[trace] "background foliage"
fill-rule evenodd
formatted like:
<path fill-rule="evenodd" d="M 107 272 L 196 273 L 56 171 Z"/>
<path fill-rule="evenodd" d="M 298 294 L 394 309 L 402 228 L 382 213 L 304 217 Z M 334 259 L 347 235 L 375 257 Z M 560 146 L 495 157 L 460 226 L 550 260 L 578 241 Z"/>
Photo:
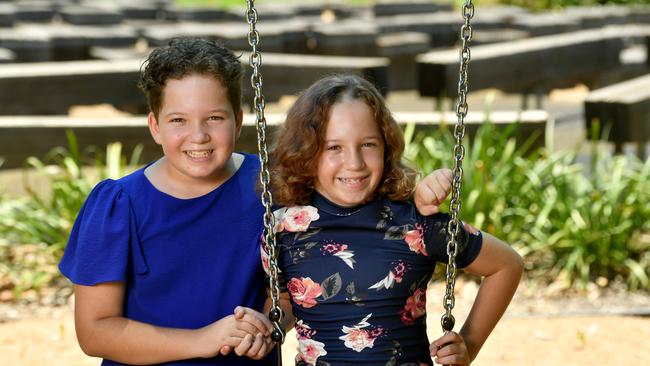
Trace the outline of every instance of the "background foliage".
<path fill-rule="evenodd" d="M 80 152 L 75 135 L 67 131 L 68 148 L 59 147 L 52 150 L 43 161 L 33 156 L 26 160 L 26 169 L 35 170 L 38 174 L 41 187 L 34 187 L 25 179 L 23 184 L 28 196 L 20 199 L 5 199 L 0 202 L 0 290 L 12 290 L 16 299 L 23 292 L 29 290 L 37 290 L 56 280 L 59 276 L 56 266 L 61 257 L 75 218 L 91 189 L 99 180 L 110 178 L 116 179 L 126 174 L 128 167 L 139 163 L 143 146 L 136 147 L 129 162 L 122 156 L 121 143 L 108 144 L 104 152 L 93 149 Z M 83 166 L 92 166 L 96 169 L 84 169 Z M 49 188 L 44 191 L 43 186 Z"/>
<path fill-rule="evenodd" d="M 550 153 L 544 148 L 530 150 L 531 139 L 518 146 L 514 138 L 516 125 L 500 130 L 490 123 L 485 123 L 479 129 L 476 135 L 468 144 L 464 164 L 464 185 L 462 189 L 462 218 L 515 246 L 526 259 L 528 277 L 547 282 L 562 278 L 567 286 L 576 284 L 582 287 L 600 277 L 625 281 L 631 289 L 650 288 L 650 207 L 647 203 L 650 198 L 650 158 L 644 164 L 635 157 L 612 155 L 605 143 L 592 142 L 591 165 L 586 167 L 576 161 L 577 150 Z M 414 134 L 412 125 L 405 133 L 410 142 L 405 153 L 424 172 L 443 167 L 453 167 L 452 153 L 453 141 L 451 132 L 444 126 L 432 134 Z M 553 136 L 552 131 L 548 131 L 546 136 Z"/>

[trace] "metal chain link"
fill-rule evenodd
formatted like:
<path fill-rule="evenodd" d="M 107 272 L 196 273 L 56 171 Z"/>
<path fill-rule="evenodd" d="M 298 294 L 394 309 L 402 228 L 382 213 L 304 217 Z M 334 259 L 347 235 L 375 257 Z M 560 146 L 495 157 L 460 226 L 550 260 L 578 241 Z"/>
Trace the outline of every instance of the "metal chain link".
<path fill-rule="evenodd" d="M 265 209 L 263 218 L 264 224 L 264 243 L 265 249 L 269 256 L 269 286 L 272 305 L 269 315 L 275 329 L 271 335 L 273 340 L 279 344 L 283 344 L 285 333 L 281 325 L 282 313 L 279 302 L 280 294 L 278 279 L 278 271 L 276 245 L 274 230 L 274 218 L 271 211 L 272 205 L 272 196 L 270 190 L 270 178 L 266 137 L 266 122 L 264 114 L 265 102 L 262 92 L 263 81 L 260 69 L 262 58 L 258 48 L 260 37 L 256 27 L 258 14 L 254 4 L 254 0 L 247 0 L 247 10 L 246 17 L 249 25 L 248 42 L 252 49 L 249 59 L 249 63 L 252 68 L 251 85 L 255 92 L 254 100 L 253 100 L 256 117 L 256 123 L 258 151 L 261 166 L 260 171 L 260 181 L 262 185 L 261 201 Z"/>
<path fill-rule="evenodd" d="M 474 14 L 474 6 L 471 0 L 465 0 L 462 10 L 464 23 L 461 27 L 460 36 L 462 43 L 460 54 L 460 61 L 458 91 L 458 98 L 456 106 L 457 123 L 454 128 L 455 146 L 453 151 L 455 162 L 453 172 L 450 212 L 451 216 L 447 229 L 448 237 L 447 248 L 448 260 L 445 277 L 446 286 L 443 304 L 445 311 L 441 319 L 442 328 L 446 333 L 453 329 L 455 321 L 451 311 L 455 305 L 454 289 L 457 270 L 455 261 L 458 251 L 457 238 L 460 231 L 460 223 L 458 216 L 461 209 L 461 186 L 463 175 L 462 163 L 465 153 L 465 149 L 462 142 L 465 132 L 464 119 L 468 111 L 467 97 L 468 89 L 468 67 L 471 56 L 469 45 L 472 38 L 472 30 L 470 21 Z"/>

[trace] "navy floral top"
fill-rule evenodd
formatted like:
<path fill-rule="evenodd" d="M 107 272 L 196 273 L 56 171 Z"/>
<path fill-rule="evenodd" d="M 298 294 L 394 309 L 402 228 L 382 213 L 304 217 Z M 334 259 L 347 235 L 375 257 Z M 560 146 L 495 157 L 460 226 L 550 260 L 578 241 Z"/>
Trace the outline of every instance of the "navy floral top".
<path fill-rule="evenodd" d="M 446 245 L 446 230 L 450 215 L 438 214 L 426 217 L 420 215 L 412 202 L 394 202 L 384 198 L 377 198 L 366 204 L 352 208 L 340 207 L 316 192 L 311 205 L 280 208 L 274 212 L 279 245 L 278 262 L 282 284 L 291 295 L 293 312 L 297 320 L 296 329 L 299 346 L 296 365 L 332 366 L 357 364 L 394 366 L 401 365 L 433 365 L 428 350 L 429 343 L 426 333 L 426 288 L 437 262 L 447 262 Z M 469 234 L 462 230 L 456 265 L 461 268 L 470 264 L 479 253 L 482 242 L 481 233 Z M 265 268 L 268 268 L 268 256 L 262 252 Z"/>

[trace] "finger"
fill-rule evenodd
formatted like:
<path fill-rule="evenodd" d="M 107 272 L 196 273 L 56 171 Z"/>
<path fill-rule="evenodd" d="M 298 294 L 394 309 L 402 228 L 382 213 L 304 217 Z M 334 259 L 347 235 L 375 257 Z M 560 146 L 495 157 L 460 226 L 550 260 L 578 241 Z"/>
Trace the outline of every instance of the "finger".
<path fill-rule="evenodd" d="M 224 347 L 228 347 L 230 353 L 237 346 L 240 344 L 243 339 L 243 337 L 229 336 L 223 341 L 222 350 Z"/>
<path fill-rule="evenodd" d="M 437 184 L 435 187 L 439 190 L 436 192 L 443 192 L 442 196 L 438 194 L 438 197 L 443 199 L 444 200 L 451 190 L 452 185 L 452 181 L 447 177 L 443 175 L 440 175 L 436 177 Z"/>
<path fill-rule="evenodd" d="M 224 355 L 228 355 L 232 350 L 232 347 L 227 345 L 224 345 L 220 350 L 220 354 L 226 356 Z"/>
<path fill-rule="evenodd" d="M 451 183 L 454 177 L 454 172 L 451 171 L 451 169 L 443 168 L 444 169 L 439 169 L 435 171 L 438 182 L 447 184 L 451 185 Z"/>
<path fill-rule="evenodd" d="M 453 177 L 453 173 L 451 169 L 445 168 L 441 169 L 440 170 L 440 177 L 450 185 L 452 184 Z"/>
<path fill-rule="evenodd" d="M 463 342 L 463 338 L 457 333 L 452 331 L 453 332 L 448 332 L 439 338 L 433 341 L 434 344 L 439 348 L 441 348 L 449 343 L 454 343 Z"/>
<path fill-rule="evenodd" d="M 435 357 L 438 351 L 438 347 L 432 342 L 429 347 L 430 355 L 431 357 Z"/>
<path fill-rule="evenodd" d="M 234 324 L 234 328 L 232 329 L 230 334 L 243 338 L 248 334 L 254 335 L 261 332 L 258 327 L 243 319 L 238 321 Z"/>
<path fill-rule="evenodd" d="M 439 212 L 439 206 L 430 204 L 420 204 L 418 207 L 416 204 L 417 209 L 420 214 L 424 216 L 428 216 L 436 213 Z"/>
<path fill-rule="evenodd" d="M 257 356 L 257 354 L 264 345 L 264 338 L 259 332 L 255 337 L 254 341 L 252 345 L 248 350 L 246 354 L 248 357 L 253 358 Z"/>
<path fill-rule="evenodd" d="M 445 190 L 445 188 L 443 187 L 436 187 L 435 189 L 436 201 L 433 201 L 433 203 L 438 205 L 444 202 L 449 194 L 451 190 Z"/>
<path fill-rule="evenodd" d="M 431 200 L 428 202 L 431 202 L 435 204 L 439 204 L 441 201 L 442 203 L 441 198 L 444 198 L 445 196 L 444 190 L 440 187 L 436 185 L 437 186 L 430 187 L 430 192 Z"/>
<path fill-rule="evenodd" d="M 272 350 L 274 346 L 271 344 L 265 344 L 260 350 L 257 355 L 257 358 L 258 360 L 263 358 Z"/>
<path fill-rule="evenodd" d="M 271 331 L 273 330 L 273 326 L 268 318 L 262 314 L 251 309 L 247 309 L 245 314 L 242 320 L 252 325 L 257 328 L 257 332 L 251 332 L 254 333 L 260 332 L 265 336 L 269 336 Z"/>
<path fill-rule="evenodd" d="M 238 356 L 242 356 L 246 354 L 248 350 L 252 345 L 253 341 L 253 337 L 251 334 L 247 334 L 242 340 L 236 348 L 235 346 L 235 352 Z"/>
<path fill-rule="evenodd" d="M 462 365 L 464 366 L 469 365 L 467 358 L 466 358 L 462 355 L 458 354 L 454 354 L 448 356 L 435 358 L 435 362 L 438 364 L 445 365 Z"/>
<path fill-rule="evenodd" d="M 439 357 L 443 357 L 452 355 L 457 354 L 463 354 L 466 352 L 466 348 L 464 347 L 464 343 L 449 343 L 443 347 L 439 347 L 437 352 L 436 352 L 435 356 Z"/>
<path fill-rule="evenodd" d="M 245 308 L 240 306 L 237 306 L 234 311 L 234 313 L 235 319 L 240 320 L 243 318 L 246 313 L 245 310 Z"/>

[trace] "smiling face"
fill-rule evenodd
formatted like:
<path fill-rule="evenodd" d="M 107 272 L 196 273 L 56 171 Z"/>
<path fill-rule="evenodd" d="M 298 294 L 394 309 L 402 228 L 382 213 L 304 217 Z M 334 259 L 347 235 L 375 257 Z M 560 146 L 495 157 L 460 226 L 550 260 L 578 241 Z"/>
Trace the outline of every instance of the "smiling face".
<path fill-rule="evenodd" d="M 161 162 L 162 171 L 172 184 L 198 184 L 217 185 L 229 178 L 232 174 L 230 161 L 236 140 L 240 133 L 242 122 L 242 114 L 234 112 L 226 91 L 221 82 L 210 76 L 198 74 L 191 74 L 179 79 L 168 79 L 163 90 L 162 102 L 157 118 L 153 113 L 149 113 L 149 126 L 154 140 L 162 146 L 165 157 Z"/>
<path fill-rule="evenodd" d="M 352 207 L 367 201 L 375 191 L 382 177 L 384 166 L 384 140 L 371 108 L 362 100 L 351 100 L 345 99 L 332 105 L 326 127 L 322 151 L 319 156 L 315 184 L 315 189 L 333 203 L 346 207 Z"/>

